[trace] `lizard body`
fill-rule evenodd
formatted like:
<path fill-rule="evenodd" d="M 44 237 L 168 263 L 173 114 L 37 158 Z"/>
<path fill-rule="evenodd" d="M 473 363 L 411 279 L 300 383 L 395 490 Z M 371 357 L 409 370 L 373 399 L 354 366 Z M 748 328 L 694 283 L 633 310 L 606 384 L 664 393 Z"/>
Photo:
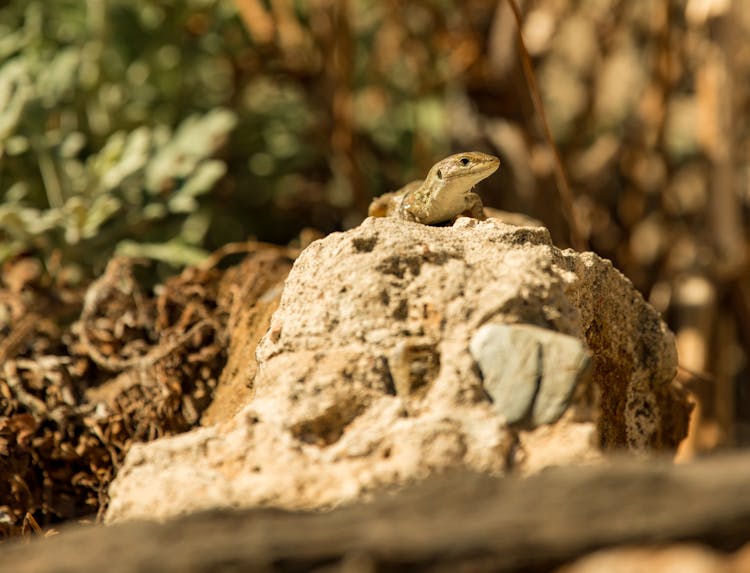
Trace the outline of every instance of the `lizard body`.
<path fill-rule="evenodd" d="M 465 152 L 450 156 L 438 162 L 432 167 L 423 181 L 417 180 L 406 185 L 397 191 L 385 194 L 372 201 L 368 212 L 370 216 L 395 216 L 405 220 L 428 224 L 435 224 L 448 221 L 462 214 L 481 219 L 485 218 L 482 203 L 478 195 L 472 192 L 474 185 L 492 174 L 499 166 L 499 160 L 494 156 L 479 152 Z"/>

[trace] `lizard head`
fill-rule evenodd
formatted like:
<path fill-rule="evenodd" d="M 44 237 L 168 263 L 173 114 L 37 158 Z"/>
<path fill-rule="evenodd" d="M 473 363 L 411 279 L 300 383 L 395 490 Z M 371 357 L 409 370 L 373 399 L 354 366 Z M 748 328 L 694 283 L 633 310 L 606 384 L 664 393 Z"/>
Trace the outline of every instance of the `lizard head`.
<path fill-rule="evenodd" d="M 428 224 L 446 221 L 466 211 L 476 211 L 477 203 L 481 211 L 481 202 L 476 194 L 471 192 L 474 185 L 494 172 L 499 166 L 499 158 L 480 152 L 464 152 L 447 157 L 435 164 L 422 182 L 417 182 L 418 186 L 404 194 L 399 206 L 399 213 L 406 219 Z"/>
<path fill-rule="evenodd" d="M 490 175 L 498 168 L 500 163 L 498 157 L 480 152 L 465 152 L 452 155 L 440 161 L 432 167 L 427 179 L 448 184 L 459 179 L 470 188 L 475 184 Z"/>

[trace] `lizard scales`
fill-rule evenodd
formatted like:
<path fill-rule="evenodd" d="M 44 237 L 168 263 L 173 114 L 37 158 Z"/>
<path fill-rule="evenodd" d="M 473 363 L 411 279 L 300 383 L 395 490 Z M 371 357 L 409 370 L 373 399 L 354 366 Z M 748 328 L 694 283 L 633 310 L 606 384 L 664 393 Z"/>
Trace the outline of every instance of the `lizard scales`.
<path fill-rule="evenodd" d="M 369 209 L 369 216 L 395 216 L 405 220 L 431 225 L 448 221 L 462 214 L 481 219 L 485 218 L 481 198 L 471 191 L 476 184 L 496 171 L 499 166 L 499 161 L 497 157 L 480 152 L 464 152 L 449 156 L 435 164 L 430 170 L 424 180 L 411 182 L 397 191 L 383 195 L 372 202 Z"/>

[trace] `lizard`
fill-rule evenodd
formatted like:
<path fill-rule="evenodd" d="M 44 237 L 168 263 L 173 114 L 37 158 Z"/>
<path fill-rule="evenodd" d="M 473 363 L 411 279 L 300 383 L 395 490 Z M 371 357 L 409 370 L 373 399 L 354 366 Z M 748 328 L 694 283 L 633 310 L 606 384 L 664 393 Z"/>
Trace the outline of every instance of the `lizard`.
<path fill-rule="evenodd" d="M 413 181 L 396 191 L 385 194 L 373 200 L 368 209 L 368 215 L 376 217 L 394 216 L 405 220 L 430 225 L 449 221 L 462 214 L 482 220 L 486 218 L 480 197 L 472 191 L 474 185 L 496 171 L 500 163 L 497 157 L 480 152 L 464 152 L 452 155 L 436 163 L 429 171 L 425 179 Z"/>

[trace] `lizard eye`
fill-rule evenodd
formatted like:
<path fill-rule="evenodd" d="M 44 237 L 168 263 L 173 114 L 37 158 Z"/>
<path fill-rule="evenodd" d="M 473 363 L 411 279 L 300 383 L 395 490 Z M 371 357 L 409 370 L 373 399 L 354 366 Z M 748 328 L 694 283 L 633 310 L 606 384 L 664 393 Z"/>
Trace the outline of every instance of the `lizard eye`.
<path fill-rule="evenodd" d="M 464 166 L 468 165 L 470 161 L 467 157 L 463 157 L 460 159 L 460 163 Z"/>
<path fill-rule="evenodd" d="M 437 173 L 437 177 L 442 180 L 443 178 L 442 170 L 438 170 Z"/>

